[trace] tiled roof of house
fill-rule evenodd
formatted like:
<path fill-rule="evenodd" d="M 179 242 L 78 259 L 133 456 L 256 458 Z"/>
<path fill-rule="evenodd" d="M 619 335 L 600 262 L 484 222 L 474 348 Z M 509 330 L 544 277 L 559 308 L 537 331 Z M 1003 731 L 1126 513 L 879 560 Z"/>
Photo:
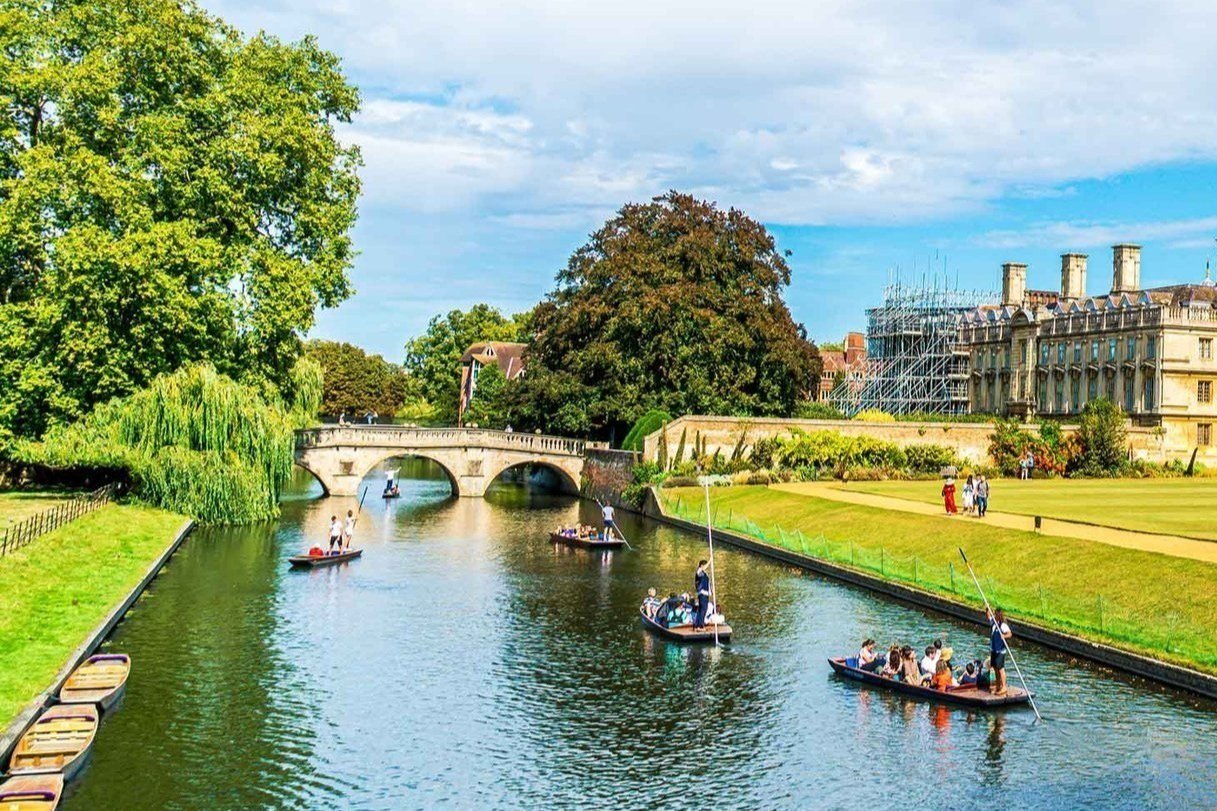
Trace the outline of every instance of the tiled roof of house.
<path fill-rule="evenodd" d="M 527 344 L 508 342 L 479 342 L 470 346 L 462 356 L 461 360 L 462 364 L 468 364 L 475 360 L 482 365 L 496 364 L 508 379 L 513 379 L 524 371 L 524 354 L 527 348 Z"/>

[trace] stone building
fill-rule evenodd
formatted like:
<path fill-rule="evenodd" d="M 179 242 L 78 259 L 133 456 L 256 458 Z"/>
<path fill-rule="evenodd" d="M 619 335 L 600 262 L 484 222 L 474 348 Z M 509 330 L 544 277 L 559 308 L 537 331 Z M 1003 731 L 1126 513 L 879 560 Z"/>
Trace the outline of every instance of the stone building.
<path fill-rule="evenodd" d="M 819 349 L 823 365 L 817 397 L 818 402 L 826 402 L 838 383 L 855 390 L 860 389 L 866 378 L 866 363 L 867 353 L 865 335 L 859 332 L 848 332 L 841 350 Z"/>
<path fill-rule="evenodd" d="M 1217 335 L 1217 289 L 1206 268 L 1204 281 L 1146 289 L 1140 287 L 1141 247 L 1121 243 L 1113 247 L 1113 274 L 1110 294 L 1086 296 L 1087 255 L 1075 253 L 1062 254 L 1060 291 L 1027 289 L 1027 266 L 1016 262 L 1002 265 L 1002 303 L 978 306 L 960 318 L 959 350 L 969 358 L 969 404 L 972 412 L 1024 417 L 1040 416 L 1067 417 L 1079 414 L 1089 400 L 1105 396 L 1122 407 L 1135 425 L 1159 429 L 1164 456 L 1184 459 L 1196 448 L 1200 459 L 1217 461 L 1212 427 L 1217 421 L 1214 390 L 1217 374 L 1213 345 Z"/>
<path fill-rule="evenodd" d="M 481 342 L 471 345 L 461 357 L 461 376 L 458 412 L 458 425 L 463 423 L 463 416 L 476 392 L 477 380 L 480 370 L 491 364 L 497 365 L 507 380 L 513 380 L 525 372 L 524 355 L 526 344 L 507 342 Z"/>

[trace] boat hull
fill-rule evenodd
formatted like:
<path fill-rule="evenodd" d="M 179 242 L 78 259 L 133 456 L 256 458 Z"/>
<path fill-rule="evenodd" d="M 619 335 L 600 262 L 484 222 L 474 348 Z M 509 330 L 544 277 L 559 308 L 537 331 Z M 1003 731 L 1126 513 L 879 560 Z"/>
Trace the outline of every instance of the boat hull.
<path fill-rule="evenodd" d="M 14 748 L 9 767 L 10 775 L 34 775 L 61 774 L 65 782 L 72 780 L 84 765 L 91 750 L 98 726 L 99 711 L 92 705 L 56 705 L 45 711 L 25 733 Z"/>
<path fill-rule="evenodd" d="M 356 549 L 336 555 L 315 556 L 305 555 L 294 556 L 289 559 L 289 563 L 292 568 L 308 569 L 334 565 L 352 560 L 361 556 L 363 549 Z"/>
<path fill-rule="evenodd" d="M 1023 704 L 1029 702 L 1031 695 L 1019 688 L 1009 687 L 1006 696 L 996 696 L 987 691 L 972 687 L 960 687 L 945 691 L 897 681 L 848 665 L 844 658 L 829 658 L 828 661 L 834 672 L 848 679 L 931 701 L 974 707 L 989 708 Z"/>
<path fill-rule="evenodd" d="M 691 625 L 686 625 L 669 628 L 650 618 L 640 608 L 640 619 L 644 628 L 651 633 L 674 642 L 687 644 L 720 642 L 730 643 L 733 631 L 728 624 L 720 624 L 716 627 L 708 624 L 705 630 L 694 630 Z"/>
<path fill-rule="evenodd" d="M 625 544 L 622 539 L 594 540 L 565 536 L 559 533 L 550 533 L 550 542 L 558 543 L 577 548 L 600 550 L 610 550 L 622 548 Z"/>
<path fill-rule="evenodd" d="M 121 697 L 125 690 L 130 670 L 130 657 L 125 654 L 95 654 L 82 663 L 65 682 L 58 696 L 59 702 L 66 705 L 83 704 L 95 704 L 104 712 L 109 710 Z"/>
<path fill-rule="evenodd" d="M 63 774 L 55 774 L 14 776 L 0 784 L 0 808 L 15 811 L 54 811 L 62 794 L 65 780 Z"/>

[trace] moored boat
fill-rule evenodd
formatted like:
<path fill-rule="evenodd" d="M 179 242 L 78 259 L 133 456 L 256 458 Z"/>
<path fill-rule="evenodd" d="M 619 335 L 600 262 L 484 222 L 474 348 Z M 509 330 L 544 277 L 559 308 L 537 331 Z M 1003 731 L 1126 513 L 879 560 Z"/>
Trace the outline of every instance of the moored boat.
<path fill-rule="evenodd" d="M 647 616 L 644 610 L 640 608 L 640 617 L 644 628 L 657 635 L 675 642 L 688 643 L 718 642 L 726 643 L 730 642 L 732 634 L 732 627 L 722 622 L 716 626 L 709 624 L 702 630 L 697 630 L 690 624 L 685 624 L 669 627 Z"/>
<path fill-rule="evenodd" d="M 0 808 L 4 811 L 53 811 L 57 808 L 64 785 L 64 775 L 56 773 L 14 776 L 0 784 Z"/>
<path fill-rule="evenodd" d="M 64 781 L 70 781 L 82 767 L 94 740 L 98 726 L 99 710 L 93 705 L 56 705 L 45 711 L 23 735 L 14 748 L 9 767 L 10 773 L 15 775 L 62 773 Z"/>
<path fill-rule="evenodd" d="M 935 689 L 892 679 L 856 667 L 857 659 L 837 657 L 828 659 L 831 668 L 843 677 L 913 696 L 935 701 L 975 707 L 997 707 L 1027 703 L 1032 696 L 1024 690 L 1010 686 L 1005 696 L 996 696 L 973 685 L 953 687 L 946 690 Z"/>
<path fill-rule="evenodd" d="M 91 656 L 76 669 L 65 682 L 59 693 L 59 701 L 63 704 L 96 704 L 104 711 L 109 710 L 122 694 L 125 689 L 131 666 L 130 656 L 117 652 L 116 654 L 95 654 Z"/>
<path fill-rule="evenodd" d="M 289 558 L 290 566 L 294 568 L 314 568 L 342 563 L 361 556 L 363 549 L 353 549 L 339 554 L 307 555 L 297 555 Z"/>
<path fill-rule="evenodd" d="M 605 538 L 602 534 L 588 537 L 581 537 L 564 534 L 560 532 L 550 532 L 550 541 L 554 543 L 561 543 L 569 546 L 588 549 L 614 549 L 621 548 L 625 544 L 624 540 L 617 538 Z"/>

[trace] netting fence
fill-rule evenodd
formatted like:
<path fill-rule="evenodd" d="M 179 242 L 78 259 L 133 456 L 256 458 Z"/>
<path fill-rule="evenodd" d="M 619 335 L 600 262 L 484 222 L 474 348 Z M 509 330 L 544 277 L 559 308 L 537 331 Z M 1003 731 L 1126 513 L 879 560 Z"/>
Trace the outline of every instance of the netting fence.
<path fill-rule="evenodd" d="M 93 491 L 58 503 L 54 506 L 23 520 L 5 527 L 0 535 L 0 558 L 8 554 L 24 547 L 36 539 L 112 501 L 118 493 L 118 484 L 109 484 Z"/>

